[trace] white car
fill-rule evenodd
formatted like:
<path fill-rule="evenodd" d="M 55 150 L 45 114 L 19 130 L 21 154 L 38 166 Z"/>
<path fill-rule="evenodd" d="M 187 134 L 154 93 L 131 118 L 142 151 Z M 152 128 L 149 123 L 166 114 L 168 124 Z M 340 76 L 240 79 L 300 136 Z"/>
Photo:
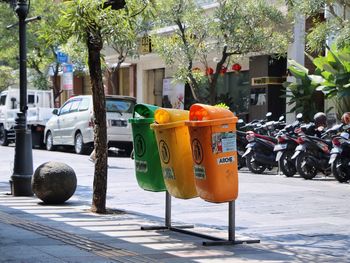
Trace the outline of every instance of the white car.
<path fill-rule="evenodd" d="M 61 108 L 53 110 L 53 115 L 46 124 L 44 135 L 44 141 L 47 150 L 52 151 L 59 145 L 68 146 L 74 146 L 75 152 L 79 154 L 84 154 L 93 148 L 94 136 L 93 128 L 94 124 L 93 107 L 92 95 L 82 95 L 73 97 L 66 101 Z M 132 137 L 131 126 L 128 120 L 132 116 L 136 99 L 132 97 L 116 95 L 106 95 L 106 108 L 107 130 L 108 146 L 118 148 L 125 151 L 128 156 L 132 150 Z"/>

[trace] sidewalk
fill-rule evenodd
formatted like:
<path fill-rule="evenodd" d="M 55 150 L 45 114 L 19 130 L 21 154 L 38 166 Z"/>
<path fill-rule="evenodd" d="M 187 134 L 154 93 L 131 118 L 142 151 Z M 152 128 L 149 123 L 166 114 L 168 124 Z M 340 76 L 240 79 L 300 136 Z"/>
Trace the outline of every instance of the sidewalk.
<path fill-rule="evenodd" d="M 298 262 L 304 263 L 317 262 L 329 262 L 346 263 L 350 262 L 350 205 L 349 184 L 339 184 L 334 178 L 320 177 L 313 180 L 304 180 L 298 176 L 291 178 L 276 175 L 274 171 L 261 175 L 254 175 L 243 169 L 239 173 L 240 193 L 236 203 L 236 239 L 260 239 L 261 243 L 226 246 L 203 246 L 201 242 L 209 240 L 203 238 L 167 230 L 141 230 L 140 226 L 165 226 L 164 213 L 165 207 L 164 192 L 146 192 L 138 186 L 135 178 L 133 161 L 127 158 L 109 158 L 107 203 L 107 207 L 115 209 L 111 215 L 97 215 L 89 212 L 92 195 L 93 165 L 88 161 L 86 156 L 62 152 L 33 151 L 34 168 L 51 159 L 66 163 L 75 170 L 78 180 L 78 187 L 73 197 L 64 205 L 51 206 L 43 205 L 36 197 L 14 197 L 7 194 L 10 188 L 8 183 L 13 165 L 13 147 L 0 147 L 0 262 L 163 262 L 167 263 L 190 262 L 212 263 L 219 262 Z M 194 224 L 193 232 L 227 239 L 227 204 L 212 204 L 198 198 L 187 200 L 172 198 L 172 225 Z"/>
<path fill-rule="evenodd" d="M 90 212 L 87 205 L 74 199 L 63 205 L 44 205 L 36 197 L 14 197 L 6 194 L 7 183 L 0 183 L 0 262 L 23 262 L 27 263 L 48 262 L 164 262 L 168 263 L 189 262 L 334 262 L 332 255 L 319 254 L 316 258 L 313 254 L 306 255 L 301 246 L 299 255 L 289 247 L 269 243 L 269 241 L 265 241 L 259 244 L 246 244 L 231 246 L 220 246 L 208 247 L 202 245 L 203 238 L 193 236 L 166 230 L 150 231 L 140 230 L 140 226 L 161 225 L 165 222 L 154 221 L 143 215 L 130 212 L 116 211 L 107 215 L 97 215 Z M 224 232 L 213 229 L 196 227 L 193 231 L 201 232 L 219 237 L 226 238 Z M 299 240 L 301 245 L 304 240 Z"/>
<path fill-rule="evenodd" d="M 119 262 L 165 262 L 169 263 L 184 262 L 267 262 L 271 261 L 278 262 L 293 261 L 293 256 L 288 253 L 277 252 L 280 248 L 270 246 L 266 244 L 247 244 L 232 246 L 219 246 L 211 247 L 203 246 L 202 242 L 206 239 L 166 230 L 148 231 L 140 230 L 140 226 L 161 225 L 165 222 L 153 221 L 147 219 L 140 214 L 127 213 L 122 211 L 115 211 L 111 214 L 105 215 L 97 215 L 89 212 L 89 207 L 76 200 L 70 201 L 63 205 L 52 206 L 42 204 L 36 197 L 14 197 L 6 194 L 7 185 L 0 182 L 0 262 Z M 225 238 L 225 233 L 212 229 L 196 228 L 192 231 L 198 231 Z"/>

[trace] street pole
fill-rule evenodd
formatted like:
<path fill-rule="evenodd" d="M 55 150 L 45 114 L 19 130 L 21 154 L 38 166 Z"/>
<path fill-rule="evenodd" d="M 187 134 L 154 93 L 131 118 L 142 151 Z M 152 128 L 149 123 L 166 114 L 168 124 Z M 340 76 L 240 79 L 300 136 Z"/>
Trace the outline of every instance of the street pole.
<path fill-rule="evenodd" d="M 18 0 L 15 10 L 19 19 L 19 55 L 20 59 L 19 63 L 20 69 L 20 111 L 17 115 L 15 128 L 16 138 L 13 175 L 11 177 L 12 183 L 12 187 L 11 191 L 14 196 L 32 196 L 33 194 L 31 186 L 31 180 L 33 173 L 32 143 L 31 131 L 27 129 L 27 61 L 26 38 L 26 19 L 28 12 L 28 5 L 26 0 Z"/>

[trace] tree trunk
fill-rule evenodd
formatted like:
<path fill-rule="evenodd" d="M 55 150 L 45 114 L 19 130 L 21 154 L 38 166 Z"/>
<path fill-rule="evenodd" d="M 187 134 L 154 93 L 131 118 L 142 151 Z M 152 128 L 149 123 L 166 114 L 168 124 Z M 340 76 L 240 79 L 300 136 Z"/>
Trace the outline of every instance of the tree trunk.
<path fill-rule="evenodd" d="M 89 30 L 87 42 L 88 50 L 88 62 L 92 88 L 94 115 L 94 138 L 96 158 L 94 174 L 92 206 L 91 211 L 98 213 L 105 213 L 106 211 L 107 174 L 107 131 L 106 122 L 105 99 L 102 77 L 101 56 L 100 52 L 103 46 L 102 39 L 99 28 L 95 26 L 95 28 Z"/>

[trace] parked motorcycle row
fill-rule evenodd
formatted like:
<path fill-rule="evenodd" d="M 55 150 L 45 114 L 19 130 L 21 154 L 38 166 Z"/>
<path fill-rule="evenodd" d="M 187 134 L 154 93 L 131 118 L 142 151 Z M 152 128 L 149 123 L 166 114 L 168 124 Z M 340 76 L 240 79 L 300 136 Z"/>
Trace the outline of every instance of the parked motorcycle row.
<path fill-rule="evenodd" d="M 245 123 L 240 119 L 237 125 L 237 140 L 238 168 L 240 169 L 245 166 L 253 173 L 260 174 L 267 170 L 271 170 L 276 167 L 287 177 L 291 177 L 298 173 L 303 179 L 313 179 L 318 173 L 322 173 L 327 176 L 333 175 L 339 182 L 346 182 L 350 180 L 350 124 L 346 123 L 337 124 L 329 128 L 326 128 L 326 115 L 323 113 L 316 113 L 313 123 L 304 123 L 302 114 L 298 114 L 295 121 L 290 124 L 286 124 L 283 115 L 276 121 L 270 120 L 272 114 L 269 112 L 264 120 L 255 120 L 249 123 Z"/>

